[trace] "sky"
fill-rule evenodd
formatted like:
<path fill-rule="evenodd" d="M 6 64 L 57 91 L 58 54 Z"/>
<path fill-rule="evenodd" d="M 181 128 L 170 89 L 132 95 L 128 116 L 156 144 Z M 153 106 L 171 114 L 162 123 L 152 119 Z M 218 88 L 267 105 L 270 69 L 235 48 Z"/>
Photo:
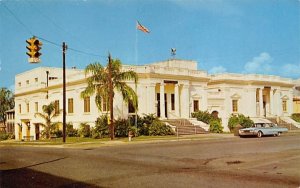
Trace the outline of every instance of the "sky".
<path fill-rule="evenodd" d="M 147 0 L 143 1 L 137 0 L 10 0 L 0 0 L 0 87 L 6 87 L 13 90 L 15 75 L 40 66 L 62 67 L 62 42 L 66 42 L 68 49 L 66 53 L 66 66 L 84 69 L 88 64 L 96 62 L 106 65 L 108 53 L 121 60 L 123 64 L 140 65 L 166 60 L 172 58 L 170 48 L 176 48 L 176 59 L 194 60 L 198 62 L 198 69 L 206 71 L 210 74 L 231 73 L 254 74 L 267 74 L 296 79 L 300 78 L 300 0 Z M 43 43 L 41 51 L 41 63 L 37 64 L 28 63 L 26 40 L 36 35 Z M 137 20 L 151 32 L 145 33 L 136 29 Z"/>

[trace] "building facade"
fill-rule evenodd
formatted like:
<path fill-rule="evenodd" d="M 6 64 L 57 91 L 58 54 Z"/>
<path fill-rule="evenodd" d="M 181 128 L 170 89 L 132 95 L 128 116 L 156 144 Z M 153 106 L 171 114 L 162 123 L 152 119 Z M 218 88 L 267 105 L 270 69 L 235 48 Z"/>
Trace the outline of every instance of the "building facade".
<path fill-rule="evenodd" d="M 6 118 L 5 127 L 6 125 L 6 133 L 13 133 L 14 135 L 15 131 L 15 113 L 14 109 L 10 109 L 12 110 L 9 110 L 5 112 Z"/>
<path fill-rule="evenodd" d="M 138 74 L 139 80 L 137 86 L 132 82 L 127 82 L 131 87 L 136 89 L 138 97 L 139 103 L 138 115 L 148 114 L 152 113 L 163 119 L 168 119 L 191 118 L 191 113 L 199 110 L 217 113 L 222 120 L 222 124 L 227 131 L 227 123 L 231 114 L 237 114 L 241 113 L 252 118 L 260 117 L 289 117 L 293 112 L 293 88 L 295 85 L 294 80 L 270 75 L 260 75 L 228 74 L 208 75 L 207 72 L 197 69 L 197 61 L 179 60 L 174 59 L 141 66 L 134 66 L 124 65 L 122 70 L 133 70 Z M 25 137 L 32 137 L 32 139 L 39 139 L 41 129 L 42 119 L 35 117 L 35 113 L 41 112 L 42 106 L 54 101 L 60 110 L 62 107 L 62 70 L 58 68 L 41 67 L 16 75 L 15 83 L 15 117 L 16 127 L 15 129 L 16 139 L 21 139 Z M 107 114 L 107 104 L 103 102 L 103 111 L 101 112 L 97 109 L 94 96 L 82 99 L 79 94 L 87 87 L 85 74 L 83 70 L 71 69 L 67 69 L 67 87 L 66 91 L 67 110 L 66 119 L 76 127 L 78 127 L 80 123 L 85 122 L 93 126 L 97 117 L 102 114 Z M 114 114 L 116 118 L 120 117 L 125 118 L 136 113 L 122 100 L 122 96 L 117 92 L 114 99 Z M 53 121 L 62 122 L 62 115 Z"/>

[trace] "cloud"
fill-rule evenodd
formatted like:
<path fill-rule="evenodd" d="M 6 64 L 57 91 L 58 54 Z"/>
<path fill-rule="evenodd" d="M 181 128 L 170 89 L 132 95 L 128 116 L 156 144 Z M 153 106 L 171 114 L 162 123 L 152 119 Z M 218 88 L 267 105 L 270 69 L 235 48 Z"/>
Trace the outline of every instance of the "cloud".
<path fill-rule="evenodd" d="M 291 77 L 298 77 L 299 79 L 300 75 L 300 63 L 296 64 L 286 64 L 282 66 L 280 70 L 281 70 L 280 73 L 282 76 Z"/>
<path fill-rule="evenodd" d="M 266 52 L 262 52 L 259 56 L 255 57 L 250 61 L 245 64 L 244 69 L 244 73 L 254 73 L 263 74 L 267 74 L 271 73 L 272 69 L 271 63 L 273 60 L 271 56 Z"/>
<path fill-rule="evenodd" d="M 216 66 L 214 67 L 208 71 L 211 75 L 212 74 L 223 73 L 227 71 L 227 69 L 222 66 Z"/>

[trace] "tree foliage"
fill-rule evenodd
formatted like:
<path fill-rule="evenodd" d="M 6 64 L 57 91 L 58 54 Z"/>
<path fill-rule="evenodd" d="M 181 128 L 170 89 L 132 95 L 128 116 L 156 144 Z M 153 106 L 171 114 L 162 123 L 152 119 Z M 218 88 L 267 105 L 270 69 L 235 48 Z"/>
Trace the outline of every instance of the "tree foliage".
<path fill-rule="evenodd" d="M 207 124 L 209 124 L 212 119 L 214 119 L 214 117 L 207 111 L 196 111 L 198 112 L 194 112 L 191 114 L 193 118 L 195 118 L 199 121 L 201 121 Z"/>
<path fill-rule="evenodd" d="M 111 139 L 114 139 L 114 132 L 115 126 L 114 128 L 113 105 L 113 100 L 115 95 L 115 91 L 120 92 L 122 96 L 125 103 L 132 102 L 136 110 L 138 106 L 138 100 L 135 91 L 125 82 L 129 80 L 133 80 L 136 85 L 138 78 L 137 74 L 133 71 L 129 70 L 130 71 L 122 71 L 122 64 L 120 60 L 116 59 L 110 59 L 110 60 L 105 68 L 100 63 L 96 62 L 88 65 L 85 69 L 85 73 L 87 78 L 87 86 L 81 94 L 82 98 L 95 94 L 95 102 L 99 110 L 102 111 L 102 104 L 104 100 L 108 104 L 110 113 L 110 135 Z M 111 92 L 109 88 L 113 88 Z M 111 80 L 108 79 L 111 78 Z"/>
<path fill-rule="evenodd" d="M 57 123 L 53 123 L 52 121 L 55 117 L 59 116 L 59 114 L 55 112 L 55 106 L 54 102 L 52 102 L 48 105 L 43 105 L 42 109 L 43 113 L 35 113 L 35 116 L 37 116 L 43 119 L 45 122 L 45 123 L 41 125 L 44 127 L 44 131 L 45 131 L 46 138 L 50 139 L 51 135 L 51 132 L 55 131 L 57 128 Z"/>
<path fill-rule="evenodd" d="M 237 125 L 241 125 L 243 128 L 247 128 L 252 126 L 254 122 L 248 117 L 247 117 L 242 114 L 240 114 L 236 115 L 232 114 L 228 121 L 228 128 L 230 129 L 231 133 Z"/>
<path fill-rule="evenodd" d="M 217 133 L 221 133 L 223 132 L 223 128 L 221 123 L 221 119 L 216 116 L 215 114 L 211 114 L 207 111 L 198 111 L 191 114 L 193 118 L 195 118 L 199 121 L 201 121 L 205 123 L 210 125 L 209 131 L 212 132 Z"/>
<path fill-rule="evenodd" d="M 5 111 L 9 110 L 14 108 L 14 99 L 12 91 L 11 91 L 6 88 L 0 88 L 0 121 L 4 121 L 6 120 L 5 115 Z"/>
<path fill-rule="evenodd" d="M 293 113 L 291 117 L 293 120 L 300 123 L 300 113 Z"/>

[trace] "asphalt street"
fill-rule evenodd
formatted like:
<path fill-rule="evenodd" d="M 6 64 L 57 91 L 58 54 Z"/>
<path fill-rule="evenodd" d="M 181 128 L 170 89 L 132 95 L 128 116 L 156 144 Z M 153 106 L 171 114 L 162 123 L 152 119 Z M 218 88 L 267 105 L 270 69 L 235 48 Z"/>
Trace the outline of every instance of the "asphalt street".
<path fill-rule="evenodd" d="M 0 146 L 0 187 L 126 187 L 240 187 L 294 187 L 300 187 L 300 139 L 299 134 L 286 134 L 279 137 L 247 138 L 236 137 L 232 138 L 208 140 L 155 142 L 147 143 L 132 143 L 102 147 L 59 148 L 55 146 L 14 146 L 4 145 Z"/>

